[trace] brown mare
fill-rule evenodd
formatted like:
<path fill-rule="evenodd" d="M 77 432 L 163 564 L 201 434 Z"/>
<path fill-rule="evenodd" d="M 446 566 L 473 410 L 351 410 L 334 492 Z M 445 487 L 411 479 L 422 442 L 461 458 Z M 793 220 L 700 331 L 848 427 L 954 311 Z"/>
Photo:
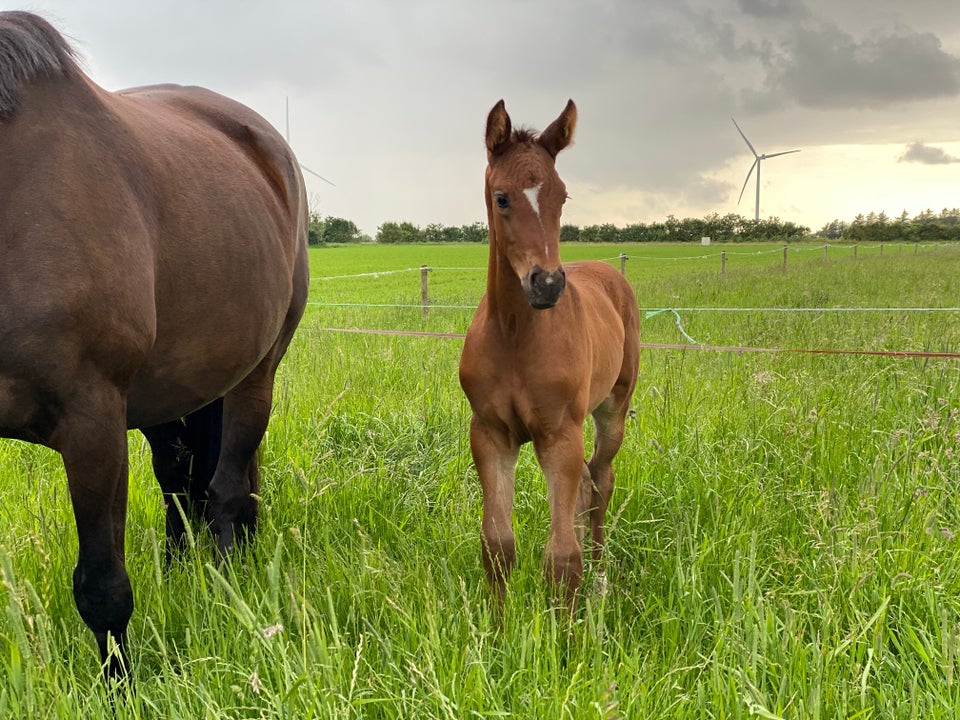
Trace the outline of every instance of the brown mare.
<path fill-rule="evenodd" d="M 502 608 L 505 584 L 515 560 L 515 538 L 512 526 L 516 463 L 521 444 L 531 440 L 546 479 L 551 522 L 543 563 L 548 579 L 563 589 L 572 608 L 583 576 L 582 536 L 588 511 L 594 557 L 599 557 L 604 540 L 603 522 L 614 484 L 613 458 L 621 446 L 626 415 L 638 375 L 639 313 L 632 287 L 611 265 L 595 261 L 561 264 L 559 248 L 561 209 L 568 195 L 554 165 L 557 154 L 571 143 L 577 116 L 573 101 L 539 136 L 526 129 L 513 130 L 502 100 L 489 113 L 486 128 L 487 166 L 485 188 L 490 245 L 487 287 L 467 335 L 460 365 L 460 381 L 473 410 L 469 441 L 483 491 L 482 556 L 487 577 Z M 584 460 L 583 424 L 589 413 L 595 421 L 595 445 L 589 463 Z"/>
<path fill-rule="evenodd" d="M 0 436 L 40 443 L 60 452 L 65 467 L 79 540 L 79 556 L 72 583 L 79 613 L 96 637 L 106 673 L 117 678 L 127 674 L 126 631 L 134 599 L 123 557 L 128 475 L 127 428 L 140 428 L 152 446 L 155 471 L 168 503 L 168 546 L 177 546 L 185 529 L 172 497 L 199 502 L 223 553 L 255 527 L 256 455 L 270 415 L 274 375 L 303 312 L 309 283 L 306 248 L 307 204 L 298 164 L 281 136 L 251 109 L 201 88 L 164 85 L 107 93 L 82 73 L 69 46 L 49 23 L 26 12 L 1 12 L 0 25 Z"/>

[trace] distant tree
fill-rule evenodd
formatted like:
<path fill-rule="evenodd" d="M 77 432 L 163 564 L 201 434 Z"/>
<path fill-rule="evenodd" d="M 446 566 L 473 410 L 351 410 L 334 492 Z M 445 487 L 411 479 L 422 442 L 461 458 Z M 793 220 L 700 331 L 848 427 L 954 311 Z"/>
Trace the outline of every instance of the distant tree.
<path fill-rule="evenodd" d="M 646 240 L 648 230 L 646 225 L 642 224 L 632 224 L 620 229 L 619 234 L 620 240 L 623 242 L 642 242 Z"/>
<path fill-rule="evenodd" d="M 423 228 L 422 233 L 422 240 L 425 242 L 442 242 L 444 238 L 444 226 L 436 223 L 432 223 Z"/>
<path fill-rule="evenodd" d="M 960 208 L 945 209 L 945 208 L 941 211 L 940 218 L 941 223 L 947 226 L 951 226 L 951 227 L 960 225 Z"/>
<path fill-rule="evenodd" d="M 424 238 L 423 234 L 419 228 L 411 223 L 407 222 L 398 223 L 394 222 L 385 222 L 378 229 L 375 242 L 385 244 L 401 244 L 422 242 Z"/>
<path fill-rule="evenodd" d="M 560 230 L 560 241 L 564 243 L 569 242 L 575 242 L 579 240 L 580 230 L 578 226 L 570 224 L 562 224 Z"/>
<path fill-rule="evenodd" d="M 478 222 L 468 225 L 464 225 L 459 228 L 462 241 L 466 242 L 487 243 L 489 232 L 486 223 Z"/>
<path fill-rule="evenodd" d="M 671 213 L 662 224 L 664 236 L 664 239 L 668 241 L 678 241 L 682 239 L 681 234 L 681 222 L 675 218 Z"/>
<path fill-rule="evenodd" d="M 360 242 L 361 234 L 358 228 L 352 221 L 336 217 L 327 217 L 324 221 L 324 228 L 321 240 L 324 244 L 335 243 L 339 244 Z"/>
<path fill-rule="evenodd" d="M 448 243 L 462 241 L 462 233 L 460 227 L 452 226 L 446 226 L 439 224 L 429 224 L 421 231 L 423 242 Z"/>
<path fill-rule="evenodd" d="M 308 246 L 320 246 L 324 244 L 323 237 L 326 225 L 326 223 L 318 212 L 312 210 L 309 214 L 308 225 Z"/>
<path fill-rule="evenodd" d="M 460 227 L 450 226 L 443 226 L 440 234 L 441 238 L 441 242 L 450 243 L 463 241 L 463 234 Z"/>
<path fill-rule="evenodd" d="M 834 220 L 824 225 L 816 234 L 817 237 L 821 237 L 827 239 L 836 240 L 841 238 L 848 224 L 837 219 Z"/>
<path fill-rule="evenodd" d="M 615 243 L 619 240 L 617 227 L 611 224 L 607 223 L 600 225 L 594 225 L 585 227 L 580 230 L 579 237 L 579 242 L 602 243 Z"/>

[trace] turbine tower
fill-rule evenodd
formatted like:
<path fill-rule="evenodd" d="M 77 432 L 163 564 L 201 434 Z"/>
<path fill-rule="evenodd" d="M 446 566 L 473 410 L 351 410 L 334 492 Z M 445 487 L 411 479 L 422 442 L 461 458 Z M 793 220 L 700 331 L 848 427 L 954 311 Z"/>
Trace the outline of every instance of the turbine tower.
<path fill-rule="evenodd" d="M 332 186 L 336 185 L 332 182 L 306 166 L 298 160 L 298 163 L 302 170 L 304 170 L 322 180 Z M 286 140 L 288 145 L 290 145 L 290 130 L 289 107 L 289 96 L 286 99 Z"/>
<path fill-rule="evenodd" d="M 756 193 L 755 220 L 759 220 L 760 198 L 760 165 L 762 160 L 792 153 L 800 152 L 800 150 L 793 150 L 767 154 L 758 154 L 755 149 L 734 119 L 731 118 L 739 133 L 753 154 L 755 159 L 748 172 L 738 200 L 738 206 L 749 180 L 751 174 L 755 167 L 757 172 L 756 179 Z"/>

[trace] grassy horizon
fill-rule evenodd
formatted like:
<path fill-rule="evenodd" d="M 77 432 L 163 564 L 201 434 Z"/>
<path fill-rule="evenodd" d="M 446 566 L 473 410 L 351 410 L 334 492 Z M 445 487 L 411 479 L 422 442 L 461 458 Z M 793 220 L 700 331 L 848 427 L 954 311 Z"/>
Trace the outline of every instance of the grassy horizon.
<path fill-rule="evenodd" d="M 548 523 L 544 482 L 529 447 L 520 454 L 515 518 L 519 563 L 508 589 L 504 627 L 498 631 L 479 557 L 480 494 L 467 443 L 469 409 L 457 383 L 458 339 L 336 333 L 335 327 L 463 332 L 473 312 L 467 309 L 419 311 L 419 272 L 314 282 L 308 311 L 278 377 L 274 414 L 264 443 L 261 524 L 256 540 L 221 568 L 204 529 L 180 562 L 164 570 L 162 503 L 142 436 L 130 432 L 130 496 L 126 556 L 137 602 L 129 633 L 136 694 L 113 705 L 102 686 L 94 641 L 76 612 L 70 587 L 77 539 L 62 466 L 56 453 L 24 443 L 0 440 L 0 673 L 0 715 L 36 718 L 498 718 L 955 718 L 960 701 L 956 675 L 960 630 L 960 365 L 956 359 L 643 350 L 640 380 L 617 469 L 604 564 L 611 592 L 600 593 L 591 564 L 582 605 L 572 622 L 556 610 L 539 568 Z M 830 311 L 834 308 L 954 307 L 960 294 L 960 248 L 827 255 L 815 247 L 794 254 L 745 256 L 720 276 L 718 260 L 670 260 L 678 249 L 628 248 L 627 272 L 643 308 L 681 308 L 682 327 L 699 342 L 773 347 L 959 351 L 960 312 Z M 474 306 L 483 290 L 485 246 L 312 249 L 312 276 L 352 275 L 429 264 L 433 305 Z M 642 341 L 683 343 L 674 315 L 666 313 L 642 321 Z M 563 257 L 613 258 L 623 248 L 563 247 Z M 397 308 L 332 306 L 337 303 L 413 305 Z"/>

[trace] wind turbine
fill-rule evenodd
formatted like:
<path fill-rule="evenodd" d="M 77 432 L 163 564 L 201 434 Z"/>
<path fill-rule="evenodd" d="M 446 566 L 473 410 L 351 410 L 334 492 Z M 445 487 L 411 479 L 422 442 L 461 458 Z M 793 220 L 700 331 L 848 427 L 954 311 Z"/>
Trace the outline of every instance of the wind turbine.
<path fill-rule="evenodd" d="M 767 154 L 758 154 L 755 149 L 734 119 L 731 118 L 735 126 L 743 139 L 755 157 L 755 160 L 747 174 L 745 181 L 738 200 L 738 205 L 742 197 L 752 172 L 755 166 L 757 172 L 756 183 L 756 193 L 755 220 L 759 220 L 760 196 L 760 165 L 762 160 L 793 153 L 800 152 L 800 150 L 793 150 Z"/>
<path fill-rule="evenodd" d="M 289 105 L 289 97 L 286 97 L 286 140 L 288 145 L 290 145 L 290 128 Z M 303 170 L 317 177 L 332 186 L 336 185 L 306 166 L 298 160 L 298 163 Z"/>

